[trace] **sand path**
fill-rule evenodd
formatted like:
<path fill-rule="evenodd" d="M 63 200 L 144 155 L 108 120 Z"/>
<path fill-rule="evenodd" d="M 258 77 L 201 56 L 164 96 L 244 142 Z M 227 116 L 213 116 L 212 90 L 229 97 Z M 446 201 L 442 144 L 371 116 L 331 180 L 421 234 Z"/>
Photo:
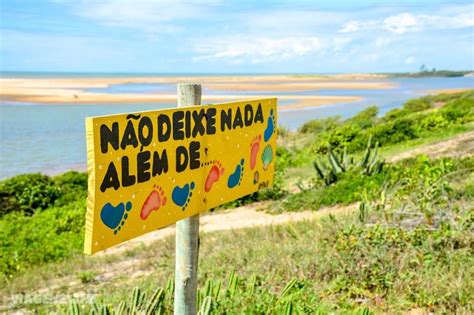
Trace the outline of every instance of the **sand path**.
<path fill-rule="evenodd" d="M 462 157 L 474 155 L 474 131 L 470 131 L 462 134 L 457 135 L 449 139 L 439 141 L 421 146 L 395 155 L 388 159 L 389 162 L 394 163 L 404 159 L 410 158 L 418 155 L 425 154 L 431 158 L 444 157 L 462 158 Z"/>
<path fill-rule="evenodd" d="M 200 218 L 200 232 L 204 233 L 227 230 L 231 230 L 261 226 L 278 225 L 286 223 L 295 222 L 312 219 L 332 213 L 337 213 L 346 212 L 353 208 L 353 206 L 343 206 L 327 207 L 317 211 L 288 212 L 274 215 L 259 210 L 265 207 L 268 203 L 255 203 L 245 206 L 239 207 L 234 209 L 202 214 Z M 96 256 L 113 255 L 122 253 L 129 249 L 139 245 L 149 245 L 156 241 L 175 234 L 175 226 L 174 225 L 149 233 L 116 246 L 103 251 L 96 254 Z"/>

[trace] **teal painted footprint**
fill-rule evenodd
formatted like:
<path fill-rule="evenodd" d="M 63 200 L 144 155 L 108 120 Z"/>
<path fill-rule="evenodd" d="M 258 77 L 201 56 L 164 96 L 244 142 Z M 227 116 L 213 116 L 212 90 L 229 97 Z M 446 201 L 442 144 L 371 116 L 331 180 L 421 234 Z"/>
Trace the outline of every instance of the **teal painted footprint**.
<path fill-rule="evenodd" d="M 264 149 L 262 153 L 261 160 L 262 158 L 263 168 L 265 170 L 267 170 L 273 159 L 273 150 L 271 146 L 271 145 L 268 144 Z"/>
<path fill-rule="evenodd" d="M 233 173 L 229 176 L 228 181 L 228 186 L 229 188 L 233 188 L 241 184 L 242 179 L 244 170 L 244 159 L 241 159 L 240 163 L 238 164 L 237 165 Z"/>
<path fill-rule="evenodd" d="M 172 199 L 174 203 L 178 206 L 182 208 L 183 212 L 186 209 L 192 196 L 192 192 L 195 187 L 195 183 L 191 181 L 191 183 L 186 184 L 182 187 L 177 186 L 173 189 L 172 194 Z"/>
<path fill-rule="evenodd" d="M 125 221 L 128 217 L 128 213 L 132 208 L 131 202 L 126 202 L 125 204 L 121 203 L 114 207 L 111 203 L 106 203 L 102 208 L 100 216 L 103 223 L 110 229 L 114 230 L 114 234 L 117 234 L 125 223 Z"/>
<path fill-rule="evenodd" d="M 275 130 L 275 126 L 273 109 L 270 110 L 270 115 L 267 121 L 267 126 L 264 132 L 264 141 L 267 142 L 272 136 Z"/>

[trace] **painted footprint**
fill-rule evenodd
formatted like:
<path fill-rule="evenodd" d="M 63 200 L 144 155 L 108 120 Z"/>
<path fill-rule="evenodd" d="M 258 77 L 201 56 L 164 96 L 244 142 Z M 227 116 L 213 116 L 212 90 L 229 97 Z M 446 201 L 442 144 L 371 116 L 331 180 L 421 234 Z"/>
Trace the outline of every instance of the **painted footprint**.
<path fill-rule="evenodd" d="M 275 129 L 274 122 L 274 116 L 273 109 L 270 110 L 270 115 L 267 121 L 267 126 L 264 132 L 264 141 L 266 142 L 271 138 L 274 133 Z"/>
<path fill-rule="evenodd" d="M 128 217 L 128 213 L 132 208 L 131 202 L 126 202 L 125 204 L 121 203 L 114 207 L 111 203 L 107 203 L 102 207 L 100 216 L 103 223 L 110 229 L 114 230 L 114 234 L 117 234 L 118 232 L 125 223 L 125 221 Z"/>
<path fill-rule="evenodd" d="M 219 161 L 214 161 L 214 163 L 211 168 L 207 177 L 205 184 L 205 191 L 208 192 L 211 190 L 213 184 L 219 180 L 224 173 L 224 169 Z"/>
<path fill-rule="evenodd" d="M 239 185 L 241 185 L 240 184 L 242 180 L 244 169 L 244 159 L 241 159 L 240 163 L 238 164 L 237 165 L 234 172 L 229 176 L 228 181 L 228 186 L 229 188 L 233 188 Z"/>
<path fill-rule="evenodd" d="M 178 206 L 182 208 L 183 212 L 185 210 L 192 196 L 192 191 L 195 187 L 195 183 L 191 181 L 191 183 L 186 184 L 182 187 L 177 186 L 173 189 L 172 194 L 172 199 L 174 203 Z"/>
<path fill-rule="evenodd" d="M 146 220 L 151 213 L 152 211 L 156 211 L 166 204 L 167 199 L 164 195 L 164 191 L 163 190 L 160 186 L 154 185 L 153 191 L 151 192 L 145 201 L 142 207 L 141 211 L 140 216 L 142 220 Z"/>
<path fill-rule="evenodd" d="M 261 137 L 261 135 L 257 135 L 252 141 L 250 145 L 251 148 L 250 153 L 250 169 L 254 169 L 256 164 L 258 152 L 260 147 Z"/>
<path fill-rule="evenodd" d="M 266 170 L 267 170 L 273 159 L 273 150 L 271 146 L 272 145 L 267 145 L 264 149 L 261 157 L 263 164 L 263 169 Z"/>
<path fill-rule="evenodd" d="M 254 176 L 253 183 L 256 184 L 257 184 L 259 180 L 259 172 L 257 171 L 254 172 Z"/>

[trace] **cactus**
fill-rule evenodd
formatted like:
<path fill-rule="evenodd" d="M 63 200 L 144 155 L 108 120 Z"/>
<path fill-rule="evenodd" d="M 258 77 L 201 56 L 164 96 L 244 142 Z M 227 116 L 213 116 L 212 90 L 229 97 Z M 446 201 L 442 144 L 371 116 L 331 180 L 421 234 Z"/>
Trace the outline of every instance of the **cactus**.
<path fill-rule="evenodd" d="M 207 296 L 204 300 L 198 313 L 200 315 L 206 315 L 210 314 L 212 307 L 212 298 L 211 296 Z"/>
<path fill-rule="evenodd" d="M 367 147 L 363 158 L 359 164 L 360 167 L 365 168 L 369 160 L 371 151 L 371 142 L 372 138 L 373 137 L 369 136 Z"/>
<path fill-rule="evenodd" d="M 359 206 L 359 213 L 358 218 L 361 223 L 364 223 L 367 215 L 367 211 L 368 207 L 367 203 L 364 201 L 362 201 Z"/>
<path fill-rule="evenodd" d="M 69 300 L 68 311 L 67 313 L 71 315 L 79 315 L 81 313 L 80 310 L 79 306 L 77 302 L 74 298 L 72 298 Z"/>
<path fill-rule="evenodd" d="M 158 288 L 151 297 L 146 306 L 145 311 L 146 314 L 154 314 L 156 310 L 160 307 L 162 302 L 164 298 L 164 291 L 162 288 Z"/>
<path fill-rule="evenodd" d="M 238 284 L 238 276 L 236 275 L 234 270 L 232 270 L 230 275 L 227 289 L 227 294 L 229 297 L 233 297 L 236 292 Z"/>
<path fill-rule="evenodd" d="M 286 303 L 285 310 L 285 315 L 289 315 L 293 314 L 293 305 L 291 301 L 290 301 Z"/>
<path fill-rule="evenodd" d="M 100 310 L 100 314 L 103 315 L 107 315 L 111 314 L 111 313 L 108 307 L 106 306 L 108 305 L 102 305 L 101 309 Z"/>
<path fill-rule="evenodd" d="M 125 315 L 127 312 L 127 306 L 125 301 L 121 301 L 119 304 L 117 309 L 115 313 L 113 314 L 120 315 Z"/>
<path fill-rule="evenodd" d="M 370 136 L 368 140 L 367 146 L 362 159 L 358 164 L 354 164 L 354 158 L 348 155 L 346 146 L 338 157 L 330 147 L 328 150 L 327 156 L 328 162 L 326 163 L 318 159 L 313 162 L 314 167 L 319 178 L 323 180 L 326 186 L 328 186 L 338 181 L 338 175 L 347 172 L 358 167 L 362 173 L 368 176 L 380 173 L 382 170 L 384 165 L 384 161 L 379 159 L 378 153 L 379 143 L 377 142 L 372 150 L 372 137 Z"/>
<path fill-rule="evenodd" d="M 142 295 L 141 291 L 139 287 L 135 287 L 132 292 L 130 304 L 130 314 L 135 314 L 140 308 L 140 307 L 142 300 Z"/>
<path fill-rule="evenodd" d="M 222 284 L 222 282 L 220 281 L 216 281 L 213 287 L 213 291 L 212 294 L 213 298 L 217 301 L 219 298 L 221 290 Z"/>

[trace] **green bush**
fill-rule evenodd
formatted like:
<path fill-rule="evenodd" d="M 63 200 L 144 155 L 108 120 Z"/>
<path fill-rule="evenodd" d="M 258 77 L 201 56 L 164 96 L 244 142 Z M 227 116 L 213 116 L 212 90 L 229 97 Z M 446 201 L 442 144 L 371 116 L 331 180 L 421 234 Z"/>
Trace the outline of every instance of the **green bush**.
<path fill-rule="evenodd" d="M 12 212 L 4 216 L 0 220 L 0 255 L 2 258 L 0 261 L 0 271 L 4 274 L 9 274 L 26 269 L 30 266 L 51 261 L 56 261 L 69 256 L 73 253 L 79 253 L 82 249 L 85 218 L 85 209 L 86 201 L 82 200 L 73 202 L 61 207 L 53 207 L 42 211 L 38 211 L 31 216 L 25 216 L 16 212 Z"/>
<path fill-rule="evenodd" d="M 336 152 L 340 152 L 343 147 L 347 147 L 348 151 L 352 153 L 363 149 L 370 136 L 377 140 L 382 146 L 400 143 L 426 136 L 431 132 L 436 132 L 442 128 L 459 126 L 466 123 L 474 121 L 474 91 L 449 95 L 429 96 L 410 100 L 405 103 L 402 109 L 394 109 L 386 113 L 384 117 L 377 118 L 378 109 L 374 106 L 368 108 L 353 117 L 341 122 L 339 117 L 327 118 L 323 120 L 312 120 L 301 127 L 299 131 L 303 133 L 314 133 L 315 138 L 308 153 L 327 153 L 329 147 L 333 148 Z M 448 102 L 442 108 L 426 111 L 431 108 L 434 102 Z"/>
<path fill-rule="evenodd" d="M 387 112 L 381 119 L 382 122 L 387 122 L 400 118 L 409 114 L 410 112 L 405 109 L 396 108 Z"/>
<path fill-rule="evenodd" d="M 58 189 L 54 184 L 50 177 L 37 173 L 39 174 L 26 174 L 13 177 L 4 181 L 0 182 L 0 216 L 4 215 L 10 212 L 16 212 L 21 211 L 29 215 L 33 214 L 37 210 L 45 209 L 53 204 L 55 200 L 59 197 L 60 193 Z"/>
<path fill-rule="evenodd" d="M 446 119 L 442 114 L 438 113 L 434 113 L 432 114 L 427 116 L 423 119 L 420 122 L 418 127 L 420 132 L 436 130 L 441 128 L 447 126 L 449 122 Z"/>
<path fill-rule="evenodd" d="M 417 138 L 417 127 L 418 121 L 417 117 L 403 117 L 386 123 L 377 125 L 370 129 L 365 132 L 370 134 L 383 146 L 385 145 L 398 143 L 409 140 Z M 356 149 L 360 149 L 359 146 L 363 147 L 358 143 Z M 364 138 L 364 142 L 366 141 Z"/>
<path fill-rule="evenodd" d="M 54 205 L 65 205 L 71 202 L 85 198 L 87 194 L 87 174 L 73 171 L 69 171 L 61 175 L 52 178 L 42 174 L 26 174 L 18 175 L 0 182 L 0 217 L 10 212 L 21 211 L 27 215 L 31 215 L 38 210 L 43 210 Z"/>
<path fill-rule="evenodd" d="M 317 137 L 316 144 L 315 142 L 314 149 L 315 153 L 324 154 L 328 152 L 330 146 L 334 151 L 339 152 L 345 147 L 351 148 L 351 144 L 361 133 L 362 129 L 359 125 L 352 123 L 347 123 L 323 135 Z"/>
<path fill-rule="evenodd" d="M 87 174 L 74 171 L 70 171 L 58 176 L 53 178 L 54 184 L 57 188 L 60 195 L 54 204 L 58 205 L 64 205 L 77 200 L 85 199 L 87 195 Z"/>
<path fill-rule="evenodd" d="M 327 117 L 329 118 L 311 120 L 305 123 L 299 127 L 298 131 L 302 133 L 316 133 L 325 132 L 329 130 L 331 130 L 342 124 L 342 120 L 341 120 L 340 116 L 335 116 L 331 117 Z"/>
<path fill-rule="evenodd" d="M 410 112 L 417 112 L 426 110 L 431 108 L 432 106 L 432 101 L 427 97 L 421 97 L 423 98 L 411 99 L 404 103 L 403 108 Z"/>
<path fill-rule="evenodd" d="M 296 194 L 290 195 L 284 200 L 282 210 L 293 211 L 316 210 L 323 206 L 330 206 L 338 204 L 349 204 L 355 202 L 360 201 L 363 193 L 368 190 L 370 191 L 378 189 L 382 186 L 387 177 L 387 172 L 383 171 L 381 173 L 370 176 L 365 175 L 355 171 L 341 174 L 336 183 L 326 187 L 322 181 L 316 181 L 313 187 Z"/>
<path fill-rule="evenodd" d="M 474 121 L 474 98 L 464 98 L 462 99 L 458 99 L 448 102 L 440 111 L 441 115 L 443 115 L 447 120 L 451 122 L 455 122 L 460 121 L 461 123 L 465 123 L 469 122 Z"/>
<path fill-rule="evenodd" d="M 370 106 L 353 117 L 347 120 L 347 122 L 356 124 L 360 126 L 363 129 L 370 127 L 374 125 L 376 121 L 377 115 L 379 111 L 377 106 Z"/>

